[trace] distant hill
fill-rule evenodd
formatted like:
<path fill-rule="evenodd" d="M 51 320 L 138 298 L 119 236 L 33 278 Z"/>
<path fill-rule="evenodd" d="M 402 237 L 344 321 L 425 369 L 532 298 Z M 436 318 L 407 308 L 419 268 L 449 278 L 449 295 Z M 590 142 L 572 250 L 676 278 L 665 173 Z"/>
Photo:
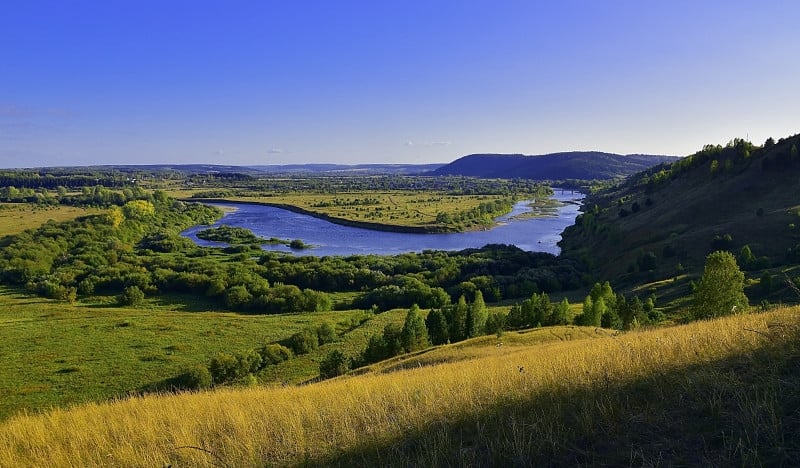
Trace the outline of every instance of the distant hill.
<path fill-rule="evenodd" d="M 299 164 L 277 165 L 257 165 L 245 166 L 206 164 L 163 164 L 80 166 L 52 168 L 56 169 L 74 171 L 78 170 L 95 171 L 116 170 L 127 173 L 139 171 L 173 171 L 188 174 L 211 174 L 216 173 L 237 174 L 245 174 L 256 176 L 260 174 L 329 175 L 360 175 L 397 174 L 412 175 L 428 173 L 443 166 L 443 162 L 436 164 L 358 164 L 354 165 L 336 164 Z"/>
<path fill-rule="evenodd" d="M 438 164 L 358 164 L 354 165 L 334 164 L 304 164 L 282 165 L 267 165 L 249 166 L 248 169 L 253 169 L 261 172 L 276 173 L 350 175 L 389 174 L 399 174 L 410 175 L 428 173 L 441 167 L 445 164 L 440 163 Z"/>
<path fill-rule="evenodd" d="M 601 180 L 627 176 L 665 162 L 676 161 L 678 157 L 634 154 L 627 155 L 599 152 L 563 152 L 534 156 L 515 154 L 474 154 L 462 157 L 432 172 L 433 175 L 459 175 L 486 178 L 524 178 L 538 180 L 554 180 L 577 179 L 588 180 L 597 179 Z"/>
<path fill-rule="evenodd" d="M 752 302 L 764 299 L 775 301 L 800 299 L 786 290 L 785 276 L 795 278 L 800 276 L 800 158 L 800 134 L 777 141 L 768 140 L 761 148 L 738 138 L 725 147 L 708 145 L 703 150 L 673 163 L 659 165 L 589 197 L 585 201 L 584 213 L 564 233 L 560 244 L 563 255 L 582 259 L 598 272 L 599 278 L 630 285 L 651 284 L 671 290 L 674 298 L 691 292 L 689 281 L 698 279 L 705 263 L 705 257 L 714 250 L 728 250 L 738 256 L 740 265 L 755 282 L 747 292 Z M 757 284 L 764 274 L 774 276 L 774 288 Z M 752 256 L 743 251 L 746 245 Z"/>

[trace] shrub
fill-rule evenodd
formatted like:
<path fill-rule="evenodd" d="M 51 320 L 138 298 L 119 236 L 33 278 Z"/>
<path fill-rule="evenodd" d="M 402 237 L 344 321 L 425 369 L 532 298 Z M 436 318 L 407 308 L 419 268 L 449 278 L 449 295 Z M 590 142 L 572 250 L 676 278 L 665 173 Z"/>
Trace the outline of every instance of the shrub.
<path fill-rule="evenodd" d="M 337 337 L 335 328 L 333 324 L 326 321 L 321 324 L 317 330 L 318 340 L 320 345 L 330 343 L 336 340 Z"/>
<path fill-rule="evenodd" d="M 240 376 L 239 367 L 239 363 L 235 356 L 225 353 L 219 353 L 210 361 L 209 370 L 214 384 L 221 384 L 233 381 Z"/>
<path fill-rule="evenodd" d="M 258 352 L 261 356 L 263 365 L 278 364 L 292 358 L 292 351 L 288 348 L 279 344 L 268 344 L 259 349 Z"/>
<path fill-rule="evenodd" d="M 139 287 L 135 286 L 126 287 L 117 299 L 118 304 L 122 306 L 135 306 L 141 304 L 143 301 L 145 296 Z"/>
<path fill-rule="evenodd" d="M 208 368 L 203 365 L 197 365 L 191 367 L 179 375 L 174 380 L 174 385 L 177 389 L 188 390 L 199 390 L 209 388 L 212 383 L 212 376 Z"/>
<path fill-rule="evenodd" d="M 341 351 L 337 350 L 333 350 L 324 357 L 319 366 L 320 368 L 320 376 L 324 378 L 329 378 L 341 375 L 347 372 L 350 366 L 347 359 Z"/>
<path fill-rule="evenodd" d="M 289 346 L 296 355 L 307 354 L 319 347 L 319 340 L 317 331 L 309 328 L 308 328 L 296 333 L 289 338 Z"/>

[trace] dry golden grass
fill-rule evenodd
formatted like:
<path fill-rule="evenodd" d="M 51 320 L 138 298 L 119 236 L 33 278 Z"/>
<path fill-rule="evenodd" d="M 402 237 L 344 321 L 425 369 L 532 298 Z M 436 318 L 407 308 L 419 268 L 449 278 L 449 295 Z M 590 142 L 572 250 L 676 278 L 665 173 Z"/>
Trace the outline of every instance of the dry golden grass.
<path fill-rule="evenodd" d="M 587 340 L 559 341 L 539 345 L 494 347 L 490 353 L 464 361 L 395 372 L 342 378 L 302 387 L 227 389 L 195 394 L 148 396 L 107 404 L 94 404 L 32 416 L 18 416 L 0 424 L 0 466 L 234 466 L 239 467 L 309 464 L 456 465 L 497 464 L 536 465 L 537 455 L 556 463 L 697 464 L 717 464 L 721 461 L 702 454 L 708 447 L 686 445 L 684 431 L 716 432 L 717 426 L 705 427 L 703 418 L 727 420 L 726 405 L 733 401 L 742 419 L 762 420 L 761 407 L 775 405 L 776 397 L 768 392 L 742 393 L 737 390 L 736 377 L 715 363 L 741 360 L 743 373 L 762 364 L 756 356 L 767 344 L 782 349 L 796 336 L 784 332 L 797 326 L 798 308 Z M 639 437 L 658 438 L 666 434 L 639 432 L 654 425 L 675 424 L 664 402 L 689 418 L 664 429 L 669 436 L 674 429 L 676 446 L 660 446 L 651 454 Z M 721 428 L 721 450 L 734 460 L 764 463 L 765 459 L 749 456 L 741 439 Z M 757 422 L 764 444 L 787 443 L 774 422 Z M 692 413 L 695 402 L 707 403 L 709 415 Z M 625 453 L 613 452 L 621 433 L 625 435 Z M 608 441 L 586 441 L 586 437 L 608 437 Z M 557 458 L 566 449 L 570 457 Z"/>
<path fill-rule="evenodd" d="M 31 204 L 5 203 L 0 203 L 0 237 L 17 234 L 27 229 L 39 227 L 46 222 L 51 219 L 57 222 L 66 221 L 78 217 L 97 213 L 102 210 L 97 209 L 66 206 L 48 207 Z"/>

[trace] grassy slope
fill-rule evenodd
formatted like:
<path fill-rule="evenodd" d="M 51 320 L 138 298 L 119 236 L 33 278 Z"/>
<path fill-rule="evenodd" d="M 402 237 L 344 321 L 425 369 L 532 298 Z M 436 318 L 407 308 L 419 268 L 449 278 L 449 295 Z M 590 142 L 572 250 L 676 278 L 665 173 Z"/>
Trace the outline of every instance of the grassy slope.
<path fill-rule="evenodd" d="M 355 466 L 530 465 L 788 465 L 800 459 L 800 398 L 799 309 L 795 308 L 589 340 L 577 340 L 526 346 L 490 346 L 491 353 L 469 360 L 383 374 L 347 377 L 303 387 L 259 388 L 137 398 L 109 404 L 93 404 L 67 411 L 56 410 L 45 415 L 15 417 L 0 424 L 0 465 L 5 466 L 262 466 L 303 464 Z"/>
<path fill-rule="evenodd" d="M 598 204 L 602 210 L 597 218 L 600 228 L 592 234 L 575 228 L 568 229 L 561 244 L 564 254 L 570 256 L 589 256 L 601 279 L 614 279 L 616 284 L 632 285 L 653 282 L 661 297 L 673 299 L 685 296 L 690 292 L 688 281 L 699 277 L 708 254 L 713 250 L 711 242 L 715 235 L 732 234 L 734 254 L 747 244 L 757 257 L 768 256 L 772 262 L 782 262 L 787 249 L 800 242 L 800 229 L 788 227 L 793 223 L 800 225 L 800 198 L 800 161 L 781 168 L 776 161 L 778 153 L 787 153 L 792 143 L 800 144 L 800 136 L 795 136 L 767 151 L 754 151 L 750 160 L 737 162 L 732 170 L 712 175 L 709 161 L 649 190 L 646 185 L 637 185 L 640 175 L 589 198 L 586 205 Z M 654 252 L 658 259 L 656 269 L 651 273 L 638 272 L 631 274 L 629 270 L 643 252 Z M 735 150 L 719 160 L 720 169 L 728 157 L 735 159 Z M 670 257 L 663 253 L 666 246 L 672 247 L 676 254 Z M 632 214 L 620 218 L 618 212 L 623 208 Z M 632 212 L 634 201 L 642 208 L 637 214 Z M 770 159 L 767 170 L 761 166 L 764 158 Z M 645 205 L 648 197 L 653 205 Z M 761 273 L 755 272 L 750 275 L 756 277 Z M 756 215 L 763 208 L 763 216 Z M 679 271 L 679 262 L 685 270 Z"/>
<path fill-rule="evenodd" d="M 36 411 L 52 407 L 119 397 L 175 376 L 188 366 L 200 363 L 205 364 L 218 352 L 241 352 L 283 339 L 307 326 L 329 321 L 337 325 L 340 341 L 323 346 L 314 352 L 268 368 L 262 380 L 297 383 L 310 379 L 318 374 L 318 361 L 334 347 L 354 356 L 365 347 L 369 336 L 382 330 L 388 321 L 402 322 L 406 312 L 401 310 L 381 314 L 352 330 L 345 324 L 352 318 L 360 318 L 364 312 L 355 311 L 257 316 L 212 311 L 208 304 L 185 297 L 166 297 L 134 309 L 91 304 L 70 305 L 42 298 L 25 296 L 6 289 L 0 289 L 0 355 L 5 365 L 0 366 L 0 419 L 22 410 Z"/>

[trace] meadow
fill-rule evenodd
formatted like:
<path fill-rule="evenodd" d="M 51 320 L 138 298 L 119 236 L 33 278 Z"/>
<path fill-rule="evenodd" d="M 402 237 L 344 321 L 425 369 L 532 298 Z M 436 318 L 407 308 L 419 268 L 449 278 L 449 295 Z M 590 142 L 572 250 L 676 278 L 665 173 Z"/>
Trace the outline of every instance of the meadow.
<path fill-rule="evenodd" d="M 10 235 L 17 234 L 27 229 L 37 228 L 46 222 L 52 220 L 58 222 L 70 220 L 80 216 L 95 214 L 99 213 L 101 210 L 94 208 L 88 208 L 68 206 L 50 206 L 27 203 L 0 203 L 0 238 Z"/>
<path fill-rule="evenodd" d="M 149 300 L 138 308 L 119 307 L 100 298 L 70 304 L 27 295 L 7 288 L 0 288 L 0 355 L 5 363 L 0 368 L 0 419 L 21 411 L 33 412 L 92 401 L 101 401 L 149 390 L 193 365 L 206 364 L 218 353 L 242 352 L 285 339 L 306 327 L 328 322 L 333 323 L 339 335 L 337 341 L 278 365 L 268 367 L 260 378 L 267 382 L 299 383 L 315 378 L 319 372 L 318 360 L 334 347 L 354 356 L 363 350 L 370 335 L 379 332 L 388 322 L 402 323 L 406 311 L 390 311 L 364 321 L 365 313 L 359 310 L 275 315 L 246 315 L 215 310 L 213 304 L 186 296 L 167 295 Z"/>
<path fill-rule="evenodd" d="M 765 313 L 733 316 L 672 327 L 610 335 L 589 329 L 566 340 L 565 331 L 553 331 L 561 337 L 538 345 L 482 339 L 457 346 L 483 348 L 468 359 L 447 363 L 452 344 L 426 353 L 430 358 L 442 352 L 443 362 L 339 378 L 304 386 L 233 389 L 175 395 L 147 395 L 109 403 L 96 403 L 34 415 L 18 415 L 0 423 L 0 466 L 29 466 L 309 466 L 578 465 L 790 465 L 800 457 L 798 358 L 799 308 L 784 308 Z"/>

